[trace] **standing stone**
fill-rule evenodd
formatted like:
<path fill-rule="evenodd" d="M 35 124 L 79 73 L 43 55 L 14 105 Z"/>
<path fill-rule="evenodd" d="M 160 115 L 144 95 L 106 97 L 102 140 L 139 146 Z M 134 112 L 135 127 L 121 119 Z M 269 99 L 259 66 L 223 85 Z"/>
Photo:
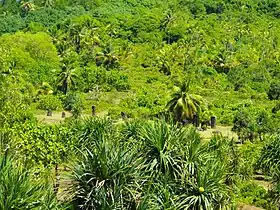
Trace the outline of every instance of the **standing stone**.
<path fill-rule="evenodd" d="M 63 110 L 61 117 L 64 118 L 66 117 L 66 114 Z"/>
<path fill-rule="evenodd" d="M 188 125 L 189 121 L 187 119 L 183 119 L 182 122 L 183 127 L 184 126 Z"/>
<path fill-rule="evenodd" d="M 211 128 L 216 128 L 216 117 L 215 116 L 211 116 L 210 122 Z"/>
<path fill-rule="evenodd" d="M 193 124 L 195 127 L 199 127 L 199 116 L 196 114 L 194 114 L 193 117 Z"/>
<path fill-rule="evenodd" d="M 52 116 L 52 111 L 53 110 L 49 109 L 47 111 L 47 116 Z"/>
<path fill-rule="evenodd" d="M 92 109 L 92 116 L 95 116 L 96 114 L 96 108 L 93 104 Z"/>
<path fill-rule="evenodd" d="M 121 112 L 121 116 L 123 120 L 126 120 L 127 118 L 127 114 L 125 112 Z"/>

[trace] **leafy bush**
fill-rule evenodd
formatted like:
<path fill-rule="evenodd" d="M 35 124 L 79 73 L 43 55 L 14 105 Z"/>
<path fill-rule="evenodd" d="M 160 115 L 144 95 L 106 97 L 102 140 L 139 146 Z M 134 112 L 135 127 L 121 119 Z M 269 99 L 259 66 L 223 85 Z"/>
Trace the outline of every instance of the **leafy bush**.
<path fill-rule="evenodd" d="M 63 97 L 63 105 L 65 110 L 67 110 L 71 111 L 74 117 L 77 117 L 81 115 L 83 108 L 83 102 L 81 96 L 79 94 L 72 92 Z"/>
<path fill-rule="evenodd" d="M 279 100 L 280 98 L 280 83 L 278 82 L 275 82 L 271 83 L 269 90 L 267 94 L 269 99 L 272 100 Z"/>
<path fill-rule="evenodd" d="M 272 112 L 273 113 L 275 114 L 280 111 L 280 102 L 276 102 L 278 103 L 273 107 Z"/>
<path fill-rule="evenodd" d="M 253 113 L 246 109 L 243 109 L 235 113 L 234 119 L 233 121 L 234 125 L 232 129 L 233 131 L 237 132 L 237 133 L 241 140 L 247 140 L 245 139 L 254 140 L 256 137 L 256 125 L 254 117 L 254 113 Z"/>
<path fill-rule="evenodd" d="M 237 200 L 240 202 L 255 206 L 273 210 L 274 208 L 275 210 L 277 209 L 275 205 L 272 202 L 272 200 L 269 196 L 268 192 L 262 187 L 251 181 L 249 181 L 238 185 L 237 194 Z"/>
<path fill-rule="evenodd" d="M 18 31 L 24 28 L 25 26 L 24 20 L 19 16 L 17 15 L 9 15 L 4 18 L 0 18 L 0 35 L 4 34 L 5 33 L 13 33 Z"/>
<path fill-rule="evenodd" d="M 20 154 L 25 156 L 28 163 L 36 166 L 51 167 L 64 161 L 70 156 L 74 149 L 77 145 L 75 136 L 73 132 L 68 128 L 62 124 L 60 125 L 42 125 L 35 123 L 29 123 L 22 128 L 18 130 L 18 135 L 20 140 L 17 143 L 17 145 L 20 149 Z"/>
<path fill-rule="evenodd" d="M 59 97 L 58 97 L 54 95 L 44 95 L 40 96 L 37 107 L 38 109 L 47 110 L 49 109 L 54 110 L 62 110 L 63 106 L 62 107 L 62 102 Z"/>

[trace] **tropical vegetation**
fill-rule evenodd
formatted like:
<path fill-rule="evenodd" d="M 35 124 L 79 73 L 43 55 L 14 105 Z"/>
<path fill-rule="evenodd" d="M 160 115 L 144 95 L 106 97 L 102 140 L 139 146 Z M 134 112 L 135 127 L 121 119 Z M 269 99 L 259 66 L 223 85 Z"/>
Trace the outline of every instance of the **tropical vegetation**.
<path fill-rule="evenodd" d="M 241 208 L 244 204 L 267 209 L 280 209 L 280 132 L 280 53 L 280 3 L 276 0 L 141 0 L 71 0 L 0 0 L 0 210 L 35 209 L 41 210 L 76 209 L 170 209 L 199 209 L 212 210 Z"/>

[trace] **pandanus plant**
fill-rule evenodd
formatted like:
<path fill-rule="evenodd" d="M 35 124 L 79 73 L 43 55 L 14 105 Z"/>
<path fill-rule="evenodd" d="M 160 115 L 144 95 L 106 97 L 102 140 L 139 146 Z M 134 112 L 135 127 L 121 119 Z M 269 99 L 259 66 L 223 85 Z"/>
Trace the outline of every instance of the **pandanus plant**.
<path fill-rule="evenodd" d="M 37 210 L 46 209 L 51 209 L 55 210 L 59 209 L 58 203 L 53 193 L 53 190 L 51 186 L 46 184 L 44 180 L 34 175 L 31 169 L 27 167 L 22 163 L 16 159 L 14 154 L 13 157 L 9 152 L 9 147 L 7 143 L 11 141 L 6 139 L 7 135 L 3 135 L 3 133 L 0 133 L 0 209 L 13 209 L 17 210 L 22 209 L 33 209 Z"/>

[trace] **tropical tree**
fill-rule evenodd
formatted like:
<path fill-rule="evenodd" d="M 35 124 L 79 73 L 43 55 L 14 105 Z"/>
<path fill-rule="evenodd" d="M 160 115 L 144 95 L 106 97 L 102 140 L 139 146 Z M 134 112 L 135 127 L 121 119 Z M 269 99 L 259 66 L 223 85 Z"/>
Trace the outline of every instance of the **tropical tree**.
<path fill-rule="evenodd" d="M 71 88 L 75 87 L 77 78 L 78 77 L 76 73 L 75 74 L 76 69 L 74 68 L 70 68 L 64 64 L 62 67 L 61 71 L 58 74 L 58 79 L 57 83 L 60 90 L 65 94 L 67 94 L 68 90 L 69 92 Z"/>
<path fill-rule="evenodd" d="M 119 59 L 114 50 L 112 46 L 110 45 L 108 46 L 106 46 L 102 51 L 97 54 L 96 61 L 97 65 L 102 65 L 107 69 L 113 68 L 118 66 L 119 62 Z"/>
<path fill-rule="evenodd" d="M 173 24 L 176 19 L 176 18 L 172 12 L 171 10 L 167 10 L 165 14 L 165 15 L 161 21 L 161 25 L 160 26 L 161 30 L 162 30 L 166 33 L 167 37 L 167 43 L 170 44 L 171 38 L 169 33 L 169 29 Z"/>
<path fill-rule="evenodd" d="M 194 115 L 200 113 L 201 111 L 203 101 L 201 96 L 193 94 L 190 93 L 190 81 L 186 82 L 188 83 L 184 82 L 172 96 L 172 99 L 168 102 L 167 107 L 170 112 L 174 113 L 174 117 L 179 121 L 186 119 L 192 120 Z"/>
<path fill-rule="evenodd" d="M 45 0 L 44 2 L 44 6 L 47 7 L 52 7 L 54 4 L 55 3 L 54 0 Z"/>

